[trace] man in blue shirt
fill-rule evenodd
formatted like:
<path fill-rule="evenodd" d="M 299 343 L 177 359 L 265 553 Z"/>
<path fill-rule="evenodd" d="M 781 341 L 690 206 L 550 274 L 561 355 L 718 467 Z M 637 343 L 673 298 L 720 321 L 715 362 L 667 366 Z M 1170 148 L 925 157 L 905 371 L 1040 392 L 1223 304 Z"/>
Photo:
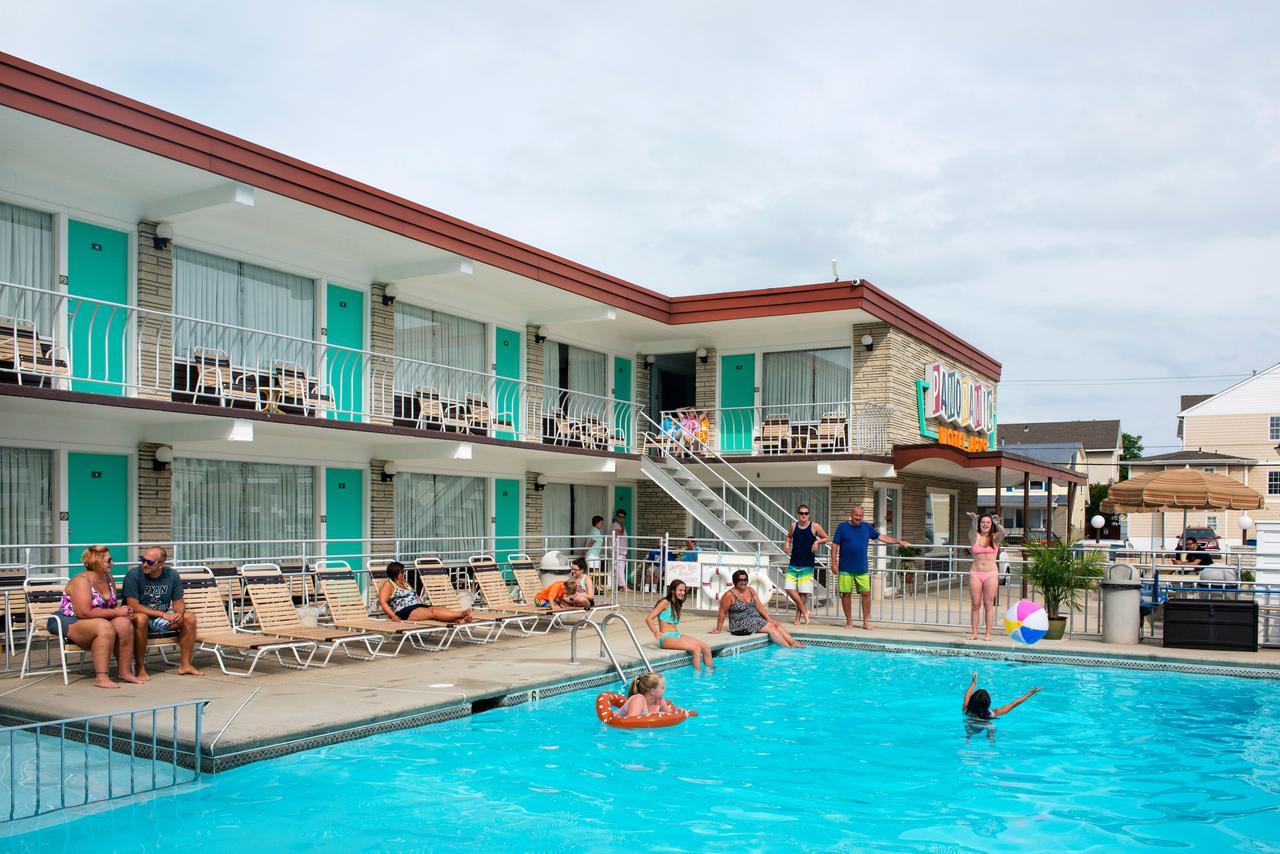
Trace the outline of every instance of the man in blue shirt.
<path fill-rule="evenodd" d="M 197 617 L 186 612 L 181 581 L 178 572 L 167 565 L 167 552 L 162 546 L 154 546 L 143 552 L 138 566 L 132 568 L 127 572 L 122 587 L 122 593 L 127 604 L 134 608 L 136 676 L 144 681 L 151 679 L 144 668 L 148 637 L 177 634 L 180 653 L 179 674 L 200 676 L 204 673 L 192 665 L 191 657 L 197 634 Z"/>
<path fill-rule="evenodd" d="M 831 543 L 832 563 L 839 568 L 839 591 L 846 620 L 846 628 L 853 628 L 851 613 L 851 595 L 855 588 L 860 595 L 864 630 L 871 630 L 870 611 L 871 589 L 868 560 L 869 541 L 874 539 L 884 543 L 907 546 L 907 542 L 882 534 L 872 525 L 864 520 L 864 508 L 859 504 L 852 508 L 849 521 L 841 522 L 835 530 Z"/>

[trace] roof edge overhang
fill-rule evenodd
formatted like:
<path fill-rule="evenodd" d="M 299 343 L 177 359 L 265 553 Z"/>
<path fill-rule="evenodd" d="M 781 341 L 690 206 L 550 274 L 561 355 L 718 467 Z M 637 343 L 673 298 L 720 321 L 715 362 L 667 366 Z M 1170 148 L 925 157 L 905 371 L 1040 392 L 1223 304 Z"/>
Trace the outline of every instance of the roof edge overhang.
<path fill-rule="evenodd" d="M 962 470 L 982 469 L 1020 471 L 1027 474 L 1081 486 L 1087 484 L 1087 476 L 1083 473 L 1038 461 L 1033 459 L 1001 451 L 969 452 L 947 445 L 925 443 L 910 445 L 894 445 L 893 452 L 895 470 L 904 471 L 913 464 L 927 460 L 941 460 Z"/>
<path fill-rule="evenodd" d="M 670 297 L 324 169 L 0 51 L 0 106 L 8 107 L 350 218 L 648 319 L 674 325 L 860 308 L 928 343 L 966 367 L 998 380 L 1002 369 L 999 362 L 866 281 L 847 281 L 700 295 Z"/>

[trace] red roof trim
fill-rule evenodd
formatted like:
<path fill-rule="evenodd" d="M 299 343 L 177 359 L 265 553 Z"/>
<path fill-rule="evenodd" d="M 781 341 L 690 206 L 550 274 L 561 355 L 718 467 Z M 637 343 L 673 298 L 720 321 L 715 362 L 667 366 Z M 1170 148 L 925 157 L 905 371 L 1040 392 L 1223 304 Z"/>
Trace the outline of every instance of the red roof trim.
<path fill-rule="evenodd" d="M 674 325 L 861 308 L 923 340 L 969 368 L 999 379 L 998 362 L 867 282 L 841 282 L 672 298 L 362 183 L 4 53 L 0 51 L 0 104 L 327 210 L 653 320 Z"/>

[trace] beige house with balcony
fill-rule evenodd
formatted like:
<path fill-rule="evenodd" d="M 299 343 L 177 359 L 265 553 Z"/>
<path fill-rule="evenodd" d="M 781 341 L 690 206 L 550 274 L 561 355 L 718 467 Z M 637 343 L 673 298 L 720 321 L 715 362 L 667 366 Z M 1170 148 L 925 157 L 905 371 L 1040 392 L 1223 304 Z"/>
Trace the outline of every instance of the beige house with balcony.
<path fill-rule="evenodd" d="M 1187 514 L 1187 526 L 1213 528 L 1222 543 L 1238 546 L 1244 537 L 1238 521 L 1244 514 L 1255 521 L 1280 519 L 1280 363 L 1212 396 L 1184 397 L 1178 417 L 1183 450 L 1169 454 L 1157 455 L 1127 462 L 1136 472 L 1156 468 L 1191 467 L 1226 475 L 1256 489 L 1265 496 L 1265 508 L 1254 511 L 1192 511 Z M 1160 534 L 1159 514 L 1129 514 L 1128 525 L 1129 538 L 1137 547 L 1145 547 Z M 1181 531 L 1182 513 L 1165 513 L 1164 548 L 1173 545 Z"/>

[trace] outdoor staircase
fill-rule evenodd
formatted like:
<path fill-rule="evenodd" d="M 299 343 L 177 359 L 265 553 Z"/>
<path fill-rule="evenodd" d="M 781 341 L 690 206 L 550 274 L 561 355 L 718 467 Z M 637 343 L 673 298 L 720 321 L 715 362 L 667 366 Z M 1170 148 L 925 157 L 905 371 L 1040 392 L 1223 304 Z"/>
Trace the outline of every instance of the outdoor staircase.
<path fill-rule="evenodd" d="M 650 421 L 650 430 L 644 436 L 644 452 L 641 456 L 641 471 L 710 531 L 730 551 L 737 553 L 759 553 L 769 560 L 771 580 L 782 589 L 789 556 L 781 548 L 789 528 L 775 520 L 790 517 L 791 513 L 776 503 L 745 474 L 693 437 L 687 437 L 687 451 L 669 436 L 663 436 L 658 425 Z M 722 495 L 736 495 L 746 509 L 747 516 L 729 504 Z M 826 589 L 815 581 L 814 602 L 825 598 Z M 761 528 L 751 523 L 750 518 L 766 520 Z"/>

